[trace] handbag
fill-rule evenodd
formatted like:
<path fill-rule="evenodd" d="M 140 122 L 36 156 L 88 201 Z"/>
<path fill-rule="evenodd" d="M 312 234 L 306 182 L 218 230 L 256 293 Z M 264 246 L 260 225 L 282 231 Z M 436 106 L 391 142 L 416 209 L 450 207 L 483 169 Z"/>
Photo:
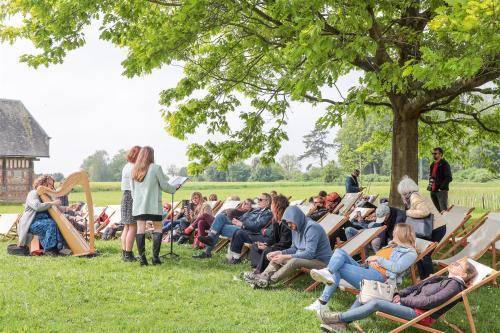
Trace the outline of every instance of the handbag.
<path fill-rule="evenodd" d="M 415 231 L 416 237 L 421 238 L 431 238 L 433 229 L 433 225 L 434 215 L 432 214 L 428 214 L 430 215 L 424 218 L 413 218 L 409 216 L 406 217 L 406 219 L 405 223 L 411 225 Z"/>
<path fill-rule="evenodd" d="M 384 283 L 378 281 L 362 279 L 361 284 L 359 300 L 363 305 L 373 299 L 379 299 L 389 301 L 391 303 L 396 289 L 395 285 Z"/>

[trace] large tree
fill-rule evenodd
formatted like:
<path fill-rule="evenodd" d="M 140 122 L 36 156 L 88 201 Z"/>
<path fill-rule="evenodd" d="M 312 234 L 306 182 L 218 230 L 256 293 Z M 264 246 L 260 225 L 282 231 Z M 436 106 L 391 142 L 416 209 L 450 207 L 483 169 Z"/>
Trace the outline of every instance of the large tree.
<path fill-rule="evenodd" d="M 328 150 L 334 147 L 334 144 L 328 142 L 328 131 L 320 126 L 316 125 L 312 131 L 308 134 L 304 135 L 303 140 L 306 150 L 303 154 L 299 156 L 299 160 L 307 159 L 308 158 L 319 159 L 320 167 L 322 168 L 327 160 L 328 156 Z"/>
<path fill-rule="evenodd" d="M 345 114 L 368 112 L 365 106 L 389 108 L 392 113 L 392 176 L 391 199 L 396 200 L 395 184 L 405 173 L 416 179 L 420 122 L 439 131 L 452 131 L 458 139 L 472 134 L 470 128 L 499 135 L 499 111 L 495 100 L 480 110 L 470 107 L 483 99 L 484 94 L 498 96 L 500 41 L 496 0 L 416 0 L 412 1 L 380 0 L 355 1 L 339 0 L 232 0 L 132 0 L 128 1 L 0 0 L 0 20 L 19 14 L 24 18 L 0 29 L 1 39 L 12 41 L 21 38 L 29 38 L 41 53 L 23 56 L 22 60 L 34 66 L 62 62 L 66 52 L 84 45 L 84 28 L 97 20 L 101 25 L 101 38 L 129 50 L 123 65 L 127 76 L 141 75 L 176 61 L 183 63 L 185 76 L 176 87 L 162 92 L 161 101 L 168 132 L 183 140 L 205 125 L 209 132 L 225 135 L 226 139 L 189 145 L 190 171 L 199 173 L 214 162 L 225 168 L 233 161 L 259 154 L 262 161 L 273 161 L 287 135 L 285 127 L 290 100 L 328 104 L 328 111 L 318 122 L 326 127 L 339 124 Z M 336 100 L 332 95 L 338 78 L 354 71 L 362 73 L 359 86 L 351 88 L 346 96 Z M 229 124 L 228 115 L 237 112 L 243 126 Z M 250 107 L 240 105 L 240 95 L 250 100 Z"/>

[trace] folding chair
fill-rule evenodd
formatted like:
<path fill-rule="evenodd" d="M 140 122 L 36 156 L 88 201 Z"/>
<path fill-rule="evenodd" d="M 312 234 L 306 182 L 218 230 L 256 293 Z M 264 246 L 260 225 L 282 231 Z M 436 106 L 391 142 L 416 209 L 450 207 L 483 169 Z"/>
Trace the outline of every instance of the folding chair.
<path fill-rule="evenodd" d="M 323 228 L 328 237 L 332 236 L 338 230 L 346 223 L 348 222 L 348 217 L 340 215 L 329 213 L 327 213 L 323 218 L 318 221 L 318 222 Z"/>
<path fill-rule="evenodd" d="M 215 214 L 214 216 L 218 216 L 220 214 L 224 211 L 228 209 L 234 209 L 238 207 L 241 203 L 241 201 L 235 200 L 225 200 Z"/>
<path fill-rule="evenodd" d="M 335 214 L 344 215 L 350 211 L 357 201 L 362 195 L 362 191 L 358 193 L 346 193 L 339 204 L 336 206 L 333 212 Z"/>
<path fill-rule="evenodd" d="M 316 208 L 314 204 L 309 202 L 305 202 L 296 206 L 307 216 L 309 216 Z"/>
<path fill-rule="evenodd" d="M 367 208 L 357 207 L 351 212 L 349 216 L 349 220 L 355 219 L 357 212 L 360 212 L 363 219 L 367 217 L 375 211 L 375 209 L 373 208 Z"/>
<path fill-rule="evenodd" d="M 291 206 L 296 206 L 300 205 L 304 203 L 304 201 L 307 201 L 304 199 L 302 200 L 298 200 L 292 201 L 288 204 Z"/>
<path fill-rule="evenodd" d="M 214 215 L 216 214 L 223 204 L 223 202 L 219 200 L 215 201 L 207 201 L 207 202 L 210 206 Z"/>
<path fill-rule="evenodd" d="M 451 243 L 455 243 L 455 239 L 458 235 L 462 234 L 465 230 L 465 225 L 471 216 L 466 209 L 460 211 L 456 210 L 443 213 L 441 218 L 446 221 L 446 232 L 444 236 L 441 240 L 437 245 L 435 250 L 435 254 L 439 253 L 443 248 Z"/>
<path fill-rule="evenodd" d="M 17 236 L 17 232 L 15 231 L 15 227 L 17 224 L 22 214 L 1 214 L 0 217 L 0 239 L 4 240 L 8 240 L 13 239 Z"/>
<path fill-rule="evenodd" d="M 366 245 L 367 245 L 375 238 L 386 229 L 386 226 L 381 226 L 381 227 L 366 229 L 361 230 L 356 236 L 350 239 L 345 242 L 339 247 L 346 251 L 351 257 L 359 253 L 361 255 L 363 263 L 366 259 L 366 255 L 364 250 Z M 294 280 L 300 276 L 300 275 L 309 273 L 310 269 L 302 267 L 296 274 L 287 280 L 284 284 L 288 285 Z M 304 290 L 307 292 L 309 292 L 315 289 L 319 284 L 319 282 L 314 282 Z"/>
<path fill-rule="evenodd" d="M 425 256 L 435 249 L 438 243 L 437 242 L 433 242 L 418 238 L 416 238 L 416 246 L 418 254 L 418 256 L 414 263 L 410 268 L 411 277 L 413 284 L 417 283 L 416 267 L 416 263 L 423 259 Z"/>
<path fill-rule="evenodd" d="M 448 210 L 448 212 L 456 214 L 464 215 L 471 215 L 475 208 L 475 207 L 470 208 L 466 208 L 466 207 L 452 205 Z"/>
<path fill-rule="evenodd" d="M 494 281 L 499 277 L 500 272 L 477 262 L 471 259 L 467 260 L 474 265 L 478 273 L 478 274 L 470 286 L 466 289 L 441 305 L 427 311 L 410 321 L 394 316 L 381 312 L 377 312 L 376 315 L 377 315 L 402 324 L 401 326 L 389 332 L 390 333 L 394 333 L 401 332 L 410 327 L 413 327 L 424 331 L 436 333 L 444 333 L 444 332 L 430 327 L 419 324 L 420 321 L 450 304 L 462 299 L 464 306 L 471 333 L 476 333 L 476 330 L 468 297 L 470 293 L 484 285 Z M 462 332 L 454 324 L 450 324 L 445 320 L 442 321 L 457 332 Z M 448 272 L 448 267 L 447 267 L 433 275 L 442 275 Z"/>
<path fill-rule="evenodd" d="M 495 250 L 495 244 L 500 238 L 500 218 L 495 218 L 498 214 L 490 213 L 482 224 L 478 227 L 469 235 L 463 238 L 454 245 L 444 254 L 437 260 L 433 262 L 441 266 L 446 266 L 462 258 L 466 257 L 477 260 L 490 249 Z M 451 257 L 446 258 L 460 246 L 464 246 L 461 251 Z"/>
<path fill-rule="evenodd" d="M 113 225 L 121 223 L 121 205 L 111 205 L 107 208 L 113 211 L 113 213 L 109 215 L 109 221 L 107 225 L 102 229 L 99 231 L 103 234 L 105 233 L 107 229 L 111 228 Z"/>

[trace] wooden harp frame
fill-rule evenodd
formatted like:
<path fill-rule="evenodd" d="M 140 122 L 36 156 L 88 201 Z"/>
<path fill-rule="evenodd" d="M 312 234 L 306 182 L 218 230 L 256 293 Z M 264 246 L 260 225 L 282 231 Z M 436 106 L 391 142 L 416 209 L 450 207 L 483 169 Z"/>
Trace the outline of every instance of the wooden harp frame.
<path fill-rule="evenodd" d="M 94 217 L 93 204 L 88 175 L 85 171 L 81 171 L 72 174 L 67 177 L 59 189 L 54 190 L 44 186 L 38 187 L 37 192 L 43 202 L 48 202 L 54 200 L 50 197 L 60 197 L 69 194 L 76 185 L 81 185 L 83 188 L 88 208 L 89 231 L 90 233 L 89 242 L 88 244 L 82 236 L 67 219 L 61 211 L 55 206 L 53 206 L 47 210 L 56 223 L 62 235 L 66 241 L 74 256 L 91 256 L 95 254 L 95 249 L 94 242 L 95 238 L 94 231 Z"/>

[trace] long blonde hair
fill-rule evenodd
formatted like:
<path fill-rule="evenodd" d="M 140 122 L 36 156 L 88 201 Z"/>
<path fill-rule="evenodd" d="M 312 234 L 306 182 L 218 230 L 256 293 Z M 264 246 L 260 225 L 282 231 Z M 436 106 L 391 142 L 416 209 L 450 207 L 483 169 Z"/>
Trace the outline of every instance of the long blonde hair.
<path fill-rule="evenodd" d="M 142 147 L 138 155 L 131 173 L 132 179 L 142 183 L 148 171 L 149 167 L 154 161 L 154 151 L 150 146 Z"/>
<path fill-rule="evenodd" d="M 408 224 L 396 224 L 393 231 L 393 238 L 392 243 L 403 246 L 403 247 L 416 249 L 416 236 L 414 230 L 412 226 Z"/>

